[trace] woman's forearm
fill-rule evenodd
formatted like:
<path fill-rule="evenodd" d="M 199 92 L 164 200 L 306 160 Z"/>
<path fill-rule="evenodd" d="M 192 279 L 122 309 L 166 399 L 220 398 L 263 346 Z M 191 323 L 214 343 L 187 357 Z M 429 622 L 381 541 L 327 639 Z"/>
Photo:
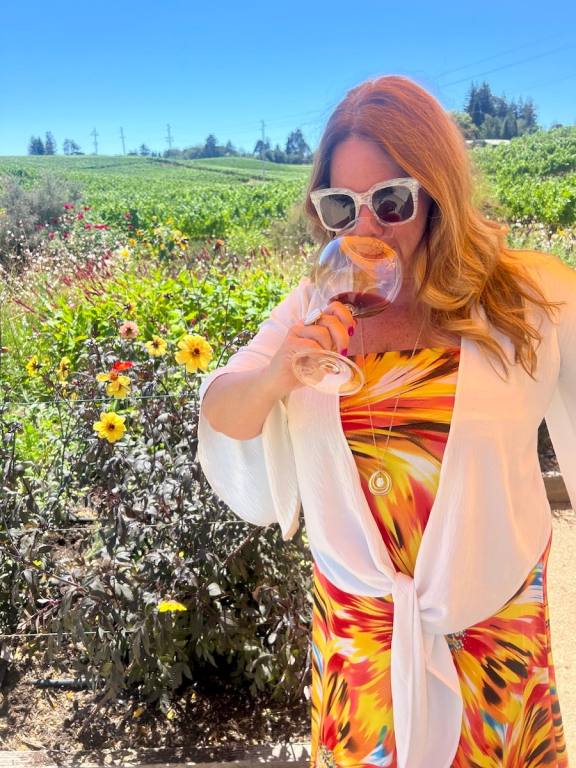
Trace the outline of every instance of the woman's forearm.
<path fill-rule="evenodd" d="M 273 406 L 282 397 L 281 393 L 275 391 L 269 381 L 266 370 L 257 369 L 249 371 L 230 373 L 220 376 L 208 387 L 202 402 L 202 413 L 213 429 L 235 439 L 246 440 L 260 435 L 265 420 Z"/>

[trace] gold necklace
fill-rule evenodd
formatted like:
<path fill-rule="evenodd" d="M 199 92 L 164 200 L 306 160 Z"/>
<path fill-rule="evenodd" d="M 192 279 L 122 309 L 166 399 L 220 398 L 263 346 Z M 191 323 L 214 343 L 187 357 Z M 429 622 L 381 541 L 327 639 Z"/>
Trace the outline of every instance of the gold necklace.
<path fill-rule="evenodd" d="M 379 466 L 370 476 L 368 484 L 370 492 L 374 495 L 379 496 L 388 494 L 392 487 L 392 478 L 390 474 L 383 466 L 382 454 L 387 453 L 391 430 L 400 396 L 400 393 L 396 399 L 393 414 L 388 429 L 387 441 L 384 449 L 381 453 L 377 450 L 370 403 L 367 401 L 371 432 L 374 450 L 374 455 L 378 457 Z M 409 359 L 413 359 L 424 325 L 424 318 L 423 320 L 412 353 Z M 360 332 L 363 358 L 366 359 L 362 323 L 360 323 Z"/>

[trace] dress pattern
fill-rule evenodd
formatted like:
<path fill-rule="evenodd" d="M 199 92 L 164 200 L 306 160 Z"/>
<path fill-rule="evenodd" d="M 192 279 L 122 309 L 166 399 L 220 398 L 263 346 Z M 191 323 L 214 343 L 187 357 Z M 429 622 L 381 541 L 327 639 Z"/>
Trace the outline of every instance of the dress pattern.
<path fill-rule="evenodd" d="M 395 568 L 413 577 L 417 554 L 437 489 L 441 464 L 449 431 L 457 384 L 460 347 L 438 347 L 418 349 L 411 359 L 412 349 L 355 356 L 366 375 L 366 385 L 358 394 L 340 398 L 341 421 L 368 502 Z M 459 677 L 464 705 L 461 739 L 451 768 L 534 768 L 538 766 L 569 767 L 551 649 L 546 579 L 551 537 L 539 560 L 522 585 L 496 615 L 447 638 Z M 391 692 L 390 661 L 394 605 L 392 596 L 372 597 L 346 593 L 330 582 L 314 561 L 312 640 L 311 732 L 312 740 L 311 765 L 316 768 L 396 767 L 397 763 Z M 387 444 L 384 466 L 393 478 L 393 488 L 387 496 L 373 496 L 368 489 L 368 478 L 378 466 L 378 454 Z M 397 396 L 398 405 L 389 431 Z"/>

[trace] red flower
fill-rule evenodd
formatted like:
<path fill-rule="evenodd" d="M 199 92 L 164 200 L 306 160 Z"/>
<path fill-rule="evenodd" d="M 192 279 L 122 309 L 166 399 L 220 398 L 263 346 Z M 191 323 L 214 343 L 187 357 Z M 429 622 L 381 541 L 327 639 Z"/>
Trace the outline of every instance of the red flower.
<path fill-rule="evenodd" d="M 84 214 L 80 212 L 76 216 L 77 219 L 80 220 L 84 219 Z"/>
<path fill-rule="evenodd" d="M 83 206 L 83 210 L 86 211 L 90 210 L 90 206 Z"/>
<path fill-rule="evenodd" d="M 102 230 L 107 230 L 109 229 L 109 225 L 105 224 L 95 224 L 94 227 L 95 229 Z"/>
<path fill-rule="evenodd" d="M 67 210 L 71 210 L 74 209 L 74 205 L 70 203 L 65 203 L 63 207 Z"/>
<path fill-rule="evenodd" d="M 51 231 L 48 234 L 49 239 L 53 240 L 55 236 L 55 232 Z"/>
<path fill-rule="evenodd" d="M 88 223 L 85 223 L 85 229 L 89 230 L 92 229 L 92 224 Z"/>
<path fill-rule="evenodd" d="M 133 363 L 129 361 L 116 361 L 112 366 L 112 370 L 117 371 L 123 371 L 133 367 Z"/>

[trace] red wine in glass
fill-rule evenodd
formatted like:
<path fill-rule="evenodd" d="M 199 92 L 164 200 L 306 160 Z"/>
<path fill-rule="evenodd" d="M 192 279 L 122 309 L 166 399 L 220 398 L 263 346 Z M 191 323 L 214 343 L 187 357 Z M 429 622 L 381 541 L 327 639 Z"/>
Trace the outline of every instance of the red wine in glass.
<path fill-rule="evenodd" d="M 383 311 L 391 302 L 385 297 L 376 293 L 347 291 L 340 293 L 330 299 L 330 301 L 337 301 L 349 306 L 354 317 L 371 317 Z"/>
<path fill-rule="evenodd" d="M 386 309 L 399 293 L 402 280 L 401 262 L 397 250 L 388 243 L 375 238 L 348 235 L 331 240 L 321 252 L 314 271 L 314 282 L 316 290 L 316 318 L 333 300 L 348 305 L 354 317 L 370 317 Z M 306 349 L 295 354 L 293 360 L 294 375 L 303 383 L 325 393 L 343 395 L 356 393 L 363 387 L 365 379 L 362 371 L 355 362 L 334 351 L 321 349 Z"/>

